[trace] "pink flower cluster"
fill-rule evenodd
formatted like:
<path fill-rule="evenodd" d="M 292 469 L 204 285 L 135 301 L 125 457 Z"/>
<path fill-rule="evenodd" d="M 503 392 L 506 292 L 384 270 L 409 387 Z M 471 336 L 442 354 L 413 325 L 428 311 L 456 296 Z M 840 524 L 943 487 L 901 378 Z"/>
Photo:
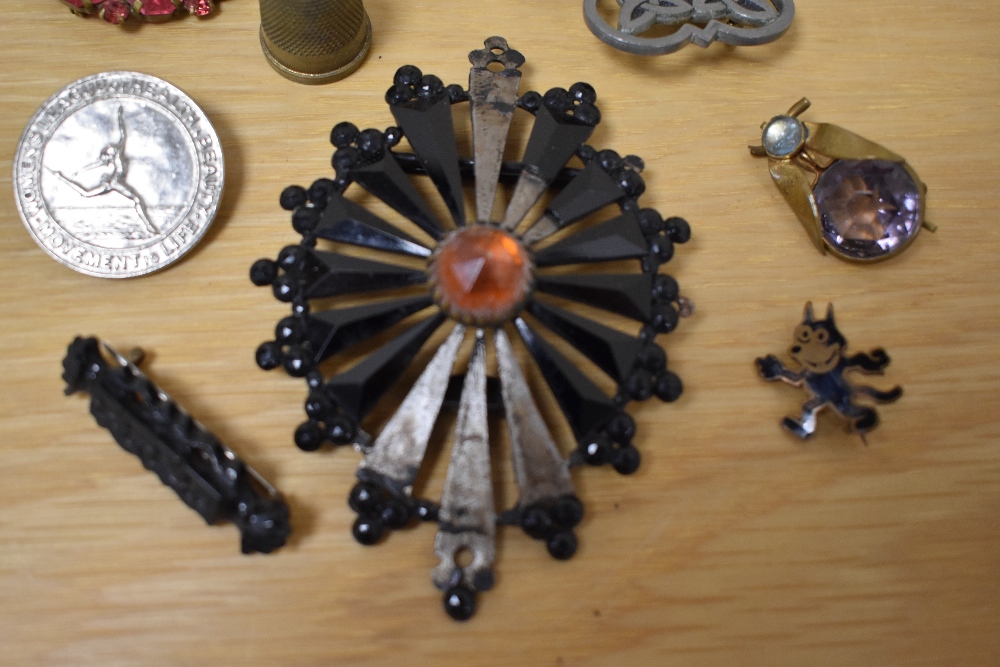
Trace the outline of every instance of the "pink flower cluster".
<path fill-rule="evenodd" d="M 163 20 L 185 12 L 201 17 L 208 15 L 215 9 L 213 0 L 61 0 L 79 15 L 97 14 L 105 21 L 112 24 L 121 24 L 131 16 L 136 15 L 140 18 L 152 21 Z"/>

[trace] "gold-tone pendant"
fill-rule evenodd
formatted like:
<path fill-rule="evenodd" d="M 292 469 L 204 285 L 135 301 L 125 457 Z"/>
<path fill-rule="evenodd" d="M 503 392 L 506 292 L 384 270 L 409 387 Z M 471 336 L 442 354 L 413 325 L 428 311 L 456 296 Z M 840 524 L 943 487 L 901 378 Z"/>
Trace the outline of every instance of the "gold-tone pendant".
<path fill-rule="evenodd" d="M 873 262 L 897 255 L 913 241 L 922 226 L 934 232 L 936 228 L 923 218 L 927 188 L 904 158 L 873 142 L 835 125 L 799 121 L 798 116 L 809 108 L 811 102 L 803 98 L 789 109 L 788 114 L 776 116 L 762 125 L 762 145 L 749 147 L 752 155 L 769 158 L 769 171 L 775 183 L 805 228 L 817 249 L 824 254 L 829 250 L 842 259 L 859 262 Z"/>

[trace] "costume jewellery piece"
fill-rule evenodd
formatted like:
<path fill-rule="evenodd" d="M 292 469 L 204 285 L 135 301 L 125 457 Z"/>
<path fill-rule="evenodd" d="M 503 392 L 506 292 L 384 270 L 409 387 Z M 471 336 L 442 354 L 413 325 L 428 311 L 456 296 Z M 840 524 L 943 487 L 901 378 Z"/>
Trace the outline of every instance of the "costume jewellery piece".
<path fill-rule="evenodd" d="M 769 381 L 781 380 L 797 387 L 804 387 L 811 397 L 803 404 L 801 418 L 785 417 L 781 425 L 800 439 L 808 439 L 815 432 L 817 414 L 825 408 L 830 407 L 849 422 L 850 426 L 865 442 L 865 434 L 878 424 L 878 413 L 872 408 L 856 404 L 855 399 L 861 394 L 881 403 L 895 402 L 902 394 L 902 388 L 897 386 L 887 391 L 881 391 L 869 386 L 856 386 L 849 383 L 844 376 L 846 371 L 855 370 L 868 374 L 881 374 L 891 361 L 883 348 L 877 348 L 868 353 L 847 354 L 847 341 L 837 328 L 834 320 L 833 305 L 829 305 L 824 320 L 815 320 L 811 303 L 806 303 L 803 320 L 795 329 L 789 353 L 801 368 L 797 371 L 788 370 L 774 355 L 757 358 L 755 364 L 762 377 Z"/>
<path fill-rule="evenodd" d="M 913 241 L 922 226 L 933 232 L 937 228 L 923 218 L 927 188 L 910 165 L 900 156 L 877 144 L 835 125 L 800 121 L 797 117 L 810 107 L 810 102 L 803 97 L 784 115 L 777 116 L 762 125 L 762 146 L 750 146 L 751 155 L 769 158 L 770 175 L 819 251 L 825 254 L 828 249 L 841 259 L 862 262 L 878 261 L 897 255 Z"/>
<path fill-rule="evenodd" d="M 79 16 L 96 14 L 102 19 L 111 24 L 122 24 L 131 16 L 136 16 L 144 20 L 152 22 L 163 21 L 173 17 L 189 14 L 204 18 L 215 10 L 214 0 L 60 0 Z"/>
<path fill-rule="evenodd" d="M 624 408 L 631 400 L 675 400 L 683 390 L 679 378 L 669 371 L 656 335 L 674 330 L 684 303 L 673 278 L 658 271 L 690 234 L 687 222 L 640 207 L 642 160 L 584 144 L 600 119 L 594 90 L 586 83 L 519 95 L 522 55 L 494 36 L 473 53 L 468 91 L 407 65 L 399 69 L 385 97 L 399 126 L 382 131 L 341 123 L 332 128 L 336 180 L 318 179 L 308 190 L 292 185 L 280 197 L 303 241 L 253 265 L 250 279 L 292 306 L 292 314 L 278 322 L 275 339 L 259 346 L 256 362 L 264 369 L 280 367 L 308 382 L 307 419 L 294 434 L 298 447 L 316 451 L 326 442 L 356 445 L 364 454 L 348 504 L 359 514 L 352 531 L 359 543 L 372 544 L 415 519 L 437 522 L 435 585 L 444 591 L 445 611 L 461 621 L 475 613 L 475 594 L 492 586 L 496 525 L 519 525 L 559 560 L 571 557 L 578 546 L 573 530 L 584 514 L 570 475 L 570 466 L 611 464 L 622 475 L 636 471 L 641 457 L 632 442 L 637 427 Z M 440 503 L 419 497 L 419 476 L 440 411 L 458 406 L 453 448 Z M 505 415 L 519 501 L 505 512 L 495 510 L 487 416 Z M 519 365 L 518 338 L 548 384 L 576 441 L 568 459 L 560 452 Z M 433 352 L 390 419 L 373 438 L 360 425 L 431 339 Z M 549 301 L 553 297 L 567 303 L 580 302 L 642 323 L 638 335 L 628 335 Z M 508 131 L 517 107 L 535 116 L 521 162 L 502 161 Z M 411 223 L 414 236 L 343 195 L 354 182 Z M 611 397 L 548 339 L 551 333 L 565 340 L 618 385 Z M 322 240 L 417 258 L 408 266 L 317 249 Z M 350 368 L 324 361 L 393 327 L 400 331 Z M 471 114 L 473 159 L 459 158 L 452 106 L 467 103 Z M 319 299 L 392 289 L 397 295 L 345 307 L 319 308 Z M 494 218 L 495 197 L 500 183 L 514 184 L 505 212 Z M 468 220 L 462 175 L 474 175 L 474 220 Z M 497 376 L 489 375 L 486 349 L 492 342 Z M 608 220 L 593 216 L 615 204 L 619 213 Z M 620 272 L 620 261 L 636 261 L 636 272 Z M 413 154 L 393 150 L 405 136 Z M 583 168 L 564 167 L 576 155 Z M 422 194 L 436 189 L 435 206 Z M 472 555 L 469 564 L 458 563 L 463 552 Z M 450 332 L 434 335 L 449 320 Z"/>
<path fill-rule="evenodd" d="M 240 529 L 242 553 L 258 552 L 269 553 L 284 545 L 290 531 L 289 510 L 280 493 L 193 418 L 141 372 L 133 362 L 96 338 L 77 337 L 69 346 L 63 364 L 67 395 L 80 391 L 90 393 L 90 410 L 100 426 L 108 429 L 122 448 L 140 458 L 144 466 L 154 472 L 209 524 L 225 519 L 234 523 Z"/>
<path fill-rule="evenodd" d="M 786 32 L 791 24 L 794 14 L 793 0 L 616 0 L 620 6 L 616 30 L 606 22 L 598 9 L 600 0 L 584 0 L 584 18 L 589 29 L 604 42 L 619 49 L 639 55 L 662 55 L 674 52 L 691 42 L 705 48 L 715 40 L 725 43 L 740 46 L 759 45 L 774 41 Z M 657 25 L 677 27 L 672 33 L 658 37 L 644 37 L 643 33 L 654 31 Z"/>

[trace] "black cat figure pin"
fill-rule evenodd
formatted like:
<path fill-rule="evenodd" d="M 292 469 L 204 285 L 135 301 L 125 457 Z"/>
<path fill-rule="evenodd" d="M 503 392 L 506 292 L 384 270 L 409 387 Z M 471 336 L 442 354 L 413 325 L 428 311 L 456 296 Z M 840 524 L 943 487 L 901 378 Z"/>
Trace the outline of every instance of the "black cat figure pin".
<path fill-rule="evenodd" d="M 884 392 L 869 386 L 851 385 L 845 377 L 845 371 L 856 370 L 868 374 L 880 374 L 891 361 L 883 348 L 877 348 L 868 353 L 846 354 L 847 341 L 837 328 L 834 319 L 832 303 L 828 308 L 825 319 L 815 321 L 811 303 L 806 303 L 803 320 L 795 329 L 789 353 L 802 368 L 797 371 L 787 369 L 775 355 L 757 358 L 755 364 L 763 378 L 769 381 L 780 380 L 797 387 L 804 387 L 811 397 L 802 405 L 802 416 L 798 419 L 785 416 L 781 425 L 801 439 L 808 439 L 815 432 L 817 414 L 828 406 L 850 422 L 851 427 L 867 443 L 864 435 L 878 424 L 878 414 L 873 408 L 856 404 L 854 399 L 859 395 L 865 395 L 880 403 L 895 402 L 902 394 L 902 388 L 898 386 Z"/>

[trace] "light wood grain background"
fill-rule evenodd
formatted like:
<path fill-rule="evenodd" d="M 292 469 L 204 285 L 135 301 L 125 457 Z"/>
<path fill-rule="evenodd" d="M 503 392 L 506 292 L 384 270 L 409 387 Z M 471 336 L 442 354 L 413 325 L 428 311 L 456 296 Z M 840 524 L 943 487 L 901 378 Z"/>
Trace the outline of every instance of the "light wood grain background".
<path fill-rule="evenodd" d="M 649 60 L 620 53 L 595 40 L 583 23 L 580 2 L 366 1 L 375 32 L 371 55 L 357 74 L 319 89 L 286 82 L 267 66 L 258 45 L 259 10 L 254 0 L 227 0 L 216 17 L 122 30 L 73 16 L 54 0 L 3 1 L 0 160 L 8 167 L 24 124 L 48 96 L 79 77 L 110 69 L 133 69 L 168 79 L 191 95 L 214 121 L 224 146 L 228 181 L 219 217 L 201 245 L 183 261 L 160 274 L 119 282 L 86 277 L 59 266 L 34 245 L 15 211 L 7 167 L 0 170 L 0 313 L 0 663 L 12 665 L 386 665 L 1000 665 L 1000 297 L 998 293 L 998 70 L 1000 19 L 988 3 L 947 3 L 931 0 L 800 0 L 792 30 L 773 45 L 754 48 L 709 47 Z M 449 82 L 467 82 L 467 53 L 498 33 L 526 56 L 523 89 L 543 90 L 585 79 L 596 87 L 603 120 L 591 143 L 645 158 L 648 206 L 689 219 L 695 235 L 668 266 L 698 310 L 663 342 L 687 389 L 680 402 L 635 405 L 643 467 L 630 479 L 601 468 L 574 472 L 587 511 L 575 559 L 556 563 L 517 529 L 500 530 L 496 589 L 480 597 L 480 613 L 466 625 L 448 620 L 431 583 L 433 527 L 402 531 L 374 550 L 353 542 L 346 499 L 359 456 L 349 449 L 306 456 L 289 439 L 302 414 L 303 383 L 255 368 L 253 352 L 287 308 L 248 282 L 248 265 L 296 239 L 276 201 L 283 186 L 330 175 L 328 129 L 341 119 L 382 128 L 393 123 L 382 97 L 397 67 L 411 62 Z M 208 527 L 94 424 L 83 397 L 63 397 L 60 361 L 71 338 L 80 333 L 151 350 L 148 374 L 290 497 L 296 535 L 274 556 L 241 557 L 233 526 Z M 927 216 L 940 226 L 891 262 L 860 268 L 817 254 L 747 145 L 758 138 L 758 125 L 805 94 L 815 103 L 806 118 L 840 124 L 904 154 L 930 188 Z M 753 357 L 786 349 L 804 301 L 835 302 L 841 328 L 855 349 L 885 346 L 894 360 L 879 385 L 903 384 L 904 398 L 880 410 L 883 420 L 865 447 L 828 414 L 807 446 L 780 431 L 778 421 L 798 408 L 802 393 L 755 377 Z"/>

